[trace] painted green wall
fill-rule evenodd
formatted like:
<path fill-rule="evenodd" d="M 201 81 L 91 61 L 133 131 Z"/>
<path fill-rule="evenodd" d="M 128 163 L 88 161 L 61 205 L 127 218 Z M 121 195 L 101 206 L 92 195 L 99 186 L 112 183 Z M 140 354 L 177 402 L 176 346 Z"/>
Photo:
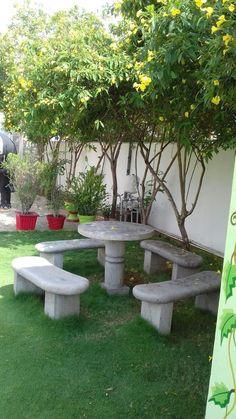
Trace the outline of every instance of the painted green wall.
<path fill-rule="evenodd" d="M 236 163 L 235 165 L 229 217 L 227 234 L 221 288 L 215 339 L 212 366 L 206 412 L 206 419 L 221 419 L 225 418 L 236 419 Z"/>

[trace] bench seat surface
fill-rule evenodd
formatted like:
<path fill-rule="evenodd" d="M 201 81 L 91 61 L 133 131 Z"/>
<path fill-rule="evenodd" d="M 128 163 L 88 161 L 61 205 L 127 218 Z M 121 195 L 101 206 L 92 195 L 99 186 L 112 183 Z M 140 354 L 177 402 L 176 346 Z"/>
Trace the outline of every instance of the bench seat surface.
<path fill-rule="evenodd" d="M 136 285 L 133 290 L 133 293 L 136 298 L 142 301 L 153 303 L 157 303 L 163 304 L 198 295 L 216 291 L 220 288 L 220 274 L 210 271 L 199 272 L 188 277 L 178 279 L 174 281 L 167 281 L 159 283 L 144 284 Z"/>
<path fill-rule="evenodd" d="M 203 261 L 202 257 L 200 256 L 177 247 L 169 243 L 157 240 L 145 240 L 141 242 L 141 247 L 154 253 L 179 265 L 184 267 L 195 268 L 199 267 Z"/>
<path fill-rule="evenodd" d="M 31 256 L 29 257 L 21 257 L 17 258 L 12 261 L 12 266 L 15 271 L 20 275 L 34 284 L 45 291 L 50 293 L 62 295 L 72 295 L 79 294 L 86 290 L 89 285 L 89 281 L 85 278 L 71 273 L 63 270 L 53 265 L 45 259 L 41 257 L 35 256 Z"/>
<path fill-rule="evenodd" d="M 49 253 L 53 253 L 53 254 L 67 251 L 83 249 L 100 248 L 105 247 L 104 243 L 103 242 L 99 240 L 87 239 L 74 239 L 70 240 L 62 240 L 54 241 L 42 242 L 35 245 L 35 248 L 40 252 Z"/>

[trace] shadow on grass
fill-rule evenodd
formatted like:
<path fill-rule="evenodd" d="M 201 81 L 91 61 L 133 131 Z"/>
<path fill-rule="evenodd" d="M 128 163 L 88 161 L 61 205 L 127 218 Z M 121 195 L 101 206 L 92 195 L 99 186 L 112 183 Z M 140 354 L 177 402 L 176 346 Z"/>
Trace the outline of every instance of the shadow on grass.
<path fill-rule="evenodd" d="M 5 286 L 0 287 L 0 321 L 1 325 L 0 340 L 0 384 L 1 388 L 0 409 L 7 418 L 15 419 L 22 418 L 26 419 L 58 418 L 63 419 L 74 418 L 117 419 L 125 417 L 132 419 L 142 418 L 167 419 L 198 419 L 204 416 L 210 369 L 208 358 L 212 351 L 215 326 L 215 317 L 195 309 L 192 300 L 176 303 L 173 316 L 173 326 L 171 335 L 163 337 L 140 317 L 140 302 L 134 299 L 131 294 L 124 296 L 108 296 L 99 284 L 103 276 L 103 268 L 97 263 L 95 250 L 65 253 L 64 264 L 65 269 L 83 276 L 90 278 L 90 287 L 81 297 L 81 315 L 55 321 L 45 317 L 43 299 L 33 295 L 14 296 L 10 263 L 14 257 L 35 254 L 34 243 L 50 240 L 77 238 L 77 232 L 28 232 L 26 233 L 0 233 L 1 270 L 0 274 Z M 142 278 L 155 281 L 164 280 L 162 275 L 145 276 L 142 271 L 143 263 L 143 252 L 138 243 L 128 243 L 126 254 L 126 269 L 132 276 L 136 273 Z"/>

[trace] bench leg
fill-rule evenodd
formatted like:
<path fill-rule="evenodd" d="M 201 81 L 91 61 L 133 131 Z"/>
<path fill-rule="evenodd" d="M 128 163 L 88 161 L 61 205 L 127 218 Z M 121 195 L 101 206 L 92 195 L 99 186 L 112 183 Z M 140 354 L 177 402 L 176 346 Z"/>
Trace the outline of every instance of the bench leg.
<path fill-rule="evenodd" d="M 195 307 L 200 309 L 209 311 L 214 314 L 217 315 L 218 310 L 219 296 L 219 292 L 217 291 L 215 292 L 209 293 L 200 295 L 195 298 Z"/>
<path fill-rule="evenodd" d="M 199 269 L 197 268 L 187 268 L 177 265 L 179 264 L 173 263 L 172 274 L 171 280 L 175 280 L 177 279 L 186 277 L 198 272 L 199 272 Z"/>
<path fill-rule="evenodd" d="M 97 254 L 97 259 L 99 263 L 103 266 L 105 266 L 105 248 L 99 248 Z"/>
<path fill-rule="evenodd" d="M 166 259 L 165 259 L 160 256 L 155 254 L 151 251 L 147 250 L 145 250 L 144 259 L 144 271 L 148 274 L 156 273 L 156 272 L 165 270 L 166 268 Z"/>
<path fill-rule="evenodd" d="M 163 304 L 156 304 L 143 301 L 142 300 L 141 311 L 141 317 L 148 321 L 155 329 L 157 329 L 160 334 L 166 334 L 164 335 L 170 334 L 172 318 L 173 307 L 173 303 Z"/>
<path fill-rule="evenodd" d="M 51 263 L 56 266 L 60 268 L 63 268 L 63 253 L 58 253 L 52 254 L 41 252 L 40 251 L 40 256 L 46 259 Z"/>
<path fill-rule="evenodd" d="M 49 316 L 52 319 L 58 319 L 73 315 L 79 314 L 80 308 L 80 296 L 78 295 L 67 296 L 49 293 L 50 292 L 45 292 L 45 301 L 44 310 L 45 314 Z"/>
<path fill-rule="evenodd" d="M 20 275 L 16 272 L 14 272 L 14 291 L 15 295 L 17 295 L 23 293 L 36 294 L 40 295 L 44 295 L 44 291 L 40 288 L 35 285 Z"/>

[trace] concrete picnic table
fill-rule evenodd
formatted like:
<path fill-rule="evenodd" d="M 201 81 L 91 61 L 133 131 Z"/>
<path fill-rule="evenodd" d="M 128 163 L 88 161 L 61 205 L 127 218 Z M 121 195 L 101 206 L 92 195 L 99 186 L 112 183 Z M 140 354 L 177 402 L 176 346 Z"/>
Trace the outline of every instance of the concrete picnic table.
<path fill-rule="evenodd" d="M 154 229 L 151 227 L 143 224 L 126 222 L 112 221 L 96 221 L 90 223 L 80 224 L 78 227 L 78 232 L 82 235 L 89 238 L 101 240 L 105 243 L 105 276 L 103 286 L 109 294 L 126 294 L 129 292 L 129 288 L 123 284 L 124 276 L 124 266 L 125 244 L 126 241 L 140 241 L 151 237 L 154 233 Z"/>

